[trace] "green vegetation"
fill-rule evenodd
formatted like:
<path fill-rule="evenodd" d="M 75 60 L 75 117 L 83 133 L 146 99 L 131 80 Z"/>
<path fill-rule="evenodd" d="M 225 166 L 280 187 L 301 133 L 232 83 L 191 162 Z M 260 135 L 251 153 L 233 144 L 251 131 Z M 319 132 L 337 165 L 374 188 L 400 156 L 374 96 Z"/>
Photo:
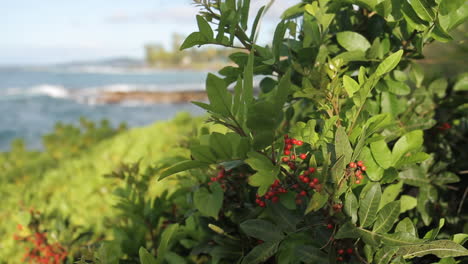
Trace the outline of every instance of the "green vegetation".
<path fill-rule="evenodd" d="M 200 49 L 192 49 L 184 51 L 180 51 L 179 48 L 182 42 L 183 38 L 180 34 L 173 34 L 171 50 L 166 50 L 162 45 L 154 44 L 149 44 L 145 46 L 145 55 L 146 63 L 152 67 L 167 68 L 178 68 L 201 69 L 216 69 L 226 65 L 229 61 L 226 59 L 231 51 L 223 48 L 211 48 L 211 47 Z"/>
<path fill-rule="evenodd" d="M 220 70 L 219 75 L 209 74 L 205 82 L 209 103 L 195 103 L 209 113 L 207 126 L 187 116 L 180 116 L 173 121 L 120 133 L 110 132 L 92 144 L 62 144 L 67 150 L 57 155 L 60 145 L 54 145 L 44 153 L 27 152 L 18 147 L 2 158 L 18 161 L 15 172 L 0 189 L 6 205 L 0 213 L 4 238 L 16 235 L 16 240 L 2 240 L 1 257 L 11 263 L 19 260 L 23 243 L 29 246 L 25 262 L 42 257 L 45 263 L 60 263 L 42 255 L 45 250 L 41 246 L 56 242 L 53 255 L 61 258 L 65 249 L 68 263 L 208 263 L 237 263 L 246 264 L 269 263 L 396 263 L 461 263 L 468 253 L 463 244 L 468 240 L 466 163 L 468 144 L 467 75 L 463 74 L 446 79 L 442 76 L 428 75 L 417 62 L 424 57 L 424 48 L 433 42 L 449 42 L 452 38 L 448 33 L 468 19 L 467 6 L 460 0 L 349 0 L 308 0 L 285 10 L 273 36 L 271 46 L 260 46 L 255 43 L 258 23 L 267 7 L 261 7 L 253 21 L 249 18 L 250 0 L 196 0 L 203 10 L 196 18 L 199 30 L 188 36 L 180 49 L 209 44 L 236 48 L 229 57 L 234 64 Z M 253 91 L 254 75 L 262 75 L 258 94 Z M 31 176 L 21 176 L 21 168 L 30 168 Z M 65 154 L 77 146 L 80 150 L 69 156 Z M 25 241 L 35 233 L 32 242 Z"/>

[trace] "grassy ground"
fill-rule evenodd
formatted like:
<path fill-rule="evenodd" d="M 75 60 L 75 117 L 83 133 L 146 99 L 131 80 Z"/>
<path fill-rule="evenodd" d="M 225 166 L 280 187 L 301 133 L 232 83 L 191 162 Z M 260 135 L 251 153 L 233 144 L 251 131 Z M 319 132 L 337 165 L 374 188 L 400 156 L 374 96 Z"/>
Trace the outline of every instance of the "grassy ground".
<path fill-rule="evenodd" d="M 113 235 L 106 232 L 106 219 L 111 219 L 115 212 L 112 206 L 115 198 L 111 193 L 116 184 L 115 180 L 102 176 L 118 168 L 120 164 L 140 161 L 143 169 L 168 156 L 180 155 L 186 157 L 190 154 L 184 147 L 203 122 L 200 118 L 192 118 L 186 114 L 181 114 L 172 121 L 160 122 L 147 127 L 135 128 L 104 140 L 72 157 L 55 160 L 36 152 L 12 153 L 0 155 L 0 163 L 8 164 L 8 160 L 15 160 L 16 164 L 10 164 L 9 168 L 0 174 L 0 195 L 1 199 L 0 214 L 0 263 L 19 263 L 20 255 L 25 247 L 12 239 L 14 233 L 20 233 L 15 229 L 18 223 L 26 223 L 28 216 L 27 210 L 32 207 L 41 212 L 49 218 L 44 220 L 54 231 L 49 234 L 51 238 L 72 243 L 78 235 L 88 232 L 92 233 L 91 237 L 107 238 Z M 168 184 L 154 181 L 155 189 L 167 188 Z M 13 155 L 22 155 L 17 158 Z"/>

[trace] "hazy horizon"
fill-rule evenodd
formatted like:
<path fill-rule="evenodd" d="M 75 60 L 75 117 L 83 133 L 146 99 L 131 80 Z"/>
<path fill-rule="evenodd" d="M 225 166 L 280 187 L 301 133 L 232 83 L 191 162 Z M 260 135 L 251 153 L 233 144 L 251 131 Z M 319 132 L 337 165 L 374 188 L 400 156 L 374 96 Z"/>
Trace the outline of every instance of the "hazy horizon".
<path fill-rule="evenodd" d="M 191 0 L 178 0 L 168 1 L 163 0 L 141 1 L 136 2 L 126 0 L 106 1 L 98 1 L 86 0 L 75 2 L 52 0 L 42 1 L 39 6 L 34 0 L 18 0 L 3 3 L 5 15 L 0 18 L 0 23 L 5 26 L 0 28 L 0 33 L 3 37 L 0 47 L 0 66 L 44 65 L 59 64 L 80 61 L 96 61 L 117 58 L 125 58 L 144 59 L 144 45 L 155 43 L 160 44 L 169 49 L 172 34 L 177 33 L 185 36 L 197 30 L 195 16 L 199 8 L 194 5 Z M 258 42 L 263 43 L 274 30 L 274 26 L 285 8 L 299 1 L 297 0 L 284 0 L 275 2 L 265 18 L 262 30 L 264 34 L 260 34 Z M 268 0 L 252 0 L 252 19 L 259 7 L 268 3 Z"/>

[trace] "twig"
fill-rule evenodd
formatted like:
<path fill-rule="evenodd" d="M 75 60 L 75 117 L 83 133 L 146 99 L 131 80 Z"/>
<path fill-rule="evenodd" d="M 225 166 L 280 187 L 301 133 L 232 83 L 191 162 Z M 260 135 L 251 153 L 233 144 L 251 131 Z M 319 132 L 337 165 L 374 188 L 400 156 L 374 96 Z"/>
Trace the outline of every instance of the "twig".
<path fill-rule="evenodd" d="M 461 200 L 457 211 L 457 215 L 458 215 L 462 212 L 461 211 L 462 208 L 467 195 L 468 195 L 468 187 L 466 188 L 465 189 L 465 190 Z"/>

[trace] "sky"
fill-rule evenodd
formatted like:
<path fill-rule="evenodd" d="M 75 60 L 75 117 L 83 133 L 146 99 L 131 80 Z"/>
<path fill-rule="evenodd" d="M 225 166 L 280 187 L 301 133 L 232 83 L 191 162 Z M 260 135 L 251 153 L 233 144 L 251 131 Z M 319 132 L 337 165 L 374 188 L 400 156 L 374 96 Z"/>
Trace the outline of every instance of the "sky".
<path fill-rule="evenodd" d="M 199 8 L 192 4 L 192 0 L 40 0 L 16 0 L 12 1 L 3 1 L 0 19 L 0 65 L 37 65 L 79 61 L 97 60 L 115 57 L 121 57 L 144 58 L 144 44 L 158 43 L 170 48 L 171 34 L 176 33 L 187 35 L 197 30 L 195 16 Z M 262 24 L 262 32 L 259 37 L 259 42 L 266 42 L 270 37 L 282 11 L 288 7 L 298 2 L 298 0 L 276 0 Z M 252 0 L 252 21 L 259 7 L 266 4 L 270 0 Z"/>

